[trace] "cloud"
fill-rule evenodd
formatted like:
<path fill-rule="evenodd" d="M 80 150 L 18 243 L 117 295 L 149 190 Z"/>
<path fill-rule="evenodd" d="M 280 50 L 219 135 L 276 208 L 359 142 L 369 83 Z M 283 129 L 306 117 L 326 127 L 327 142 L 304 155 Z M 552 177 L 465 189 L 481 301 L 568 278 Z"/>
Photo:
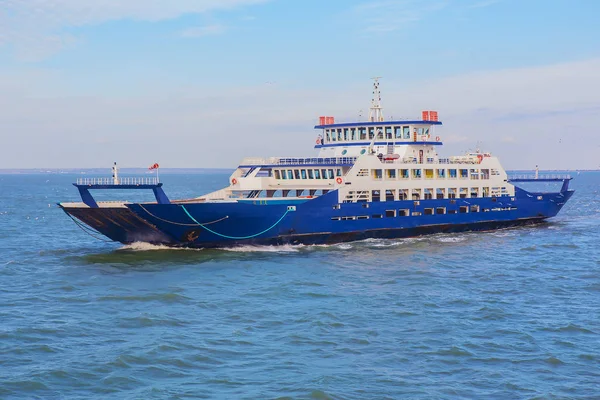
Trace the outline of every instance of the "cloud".
<path fill-rule="evenodd" d="M 212 24 L 214 25 L 201 26 L 188 28 L 180 32 L 180 36 L 187 38 L 194 38 L 213 35 L 217 35 L 225 33 L 228 28 L 224 26 L 219 24 Z"/>
<path fill-rule="evenodd" d="M 270 0 L 126 0 L 0 0 L 0 46 L 13 45 L 18 57 L 28 61 L 44 58 L 71 45 L 74 39 L 64 32 L 65 29 L 90 25 L 97 25 L 110 21 L 127 19 L 132 20 L 153 22 L 172 19 L 188 14 L 197 14 L 220 10 L 228 10 L 239 7 L 264 3 Z"/>
<path fill-rule="evenodd" d="M 291 87 L 284 82 L 273 85 L 258 84 L 244 87 L 212 86 L 209 82 L 187 87 L 160 86 L 150 80 L 144 85 L 145 91 L 126 89 L 114 95 L 89 94 L 80 97 L 69 94 L 69 77 L 56 72 L 29 70 L 0 78 L 0 168 L 33 167 L 99 167 L 117 160 L 124 166 L 140 166 L 156 159 L 168 167 L 235 167 L 244 156 L 310 156 L 316 135 L 312 128 L 319 115 L 334 115 L 339 122 L 355 120 L 360 109 L 366 110 L 370 101 L 371 88 L 368 81 L 324 93 L 320 87 Z M 445 144 L 441 151 L 445 156 L 458 154 L 481 143 L 481 149 L 500 156 L 504 166 L 511 169 L 532 168 L 537 164 L 542 168 L 598 168 L 600 139 L 594 134 L 600 124 L 600 58 L 583 61 L 525 68 L 485 71 L 414 83 L 407 87 L 405 82 L 383 78 L 381 84 L 385 116 L 413 118 L 423 109 L 437 109 L 445 125 L 435 131 Z M 80 151 L 92 147 L 93 152 Z"/>
<path fill-rule="evenodd" d="M 360 20 L 363 31 L 369 33 L 385 33 L 409 28 L 416 23 L 424 19 L 427 15 L 444 9 L 448 4 L 449 0 L 384 0 L 360 4 L 351 9 L 348 14 L 351 18 Z"/>

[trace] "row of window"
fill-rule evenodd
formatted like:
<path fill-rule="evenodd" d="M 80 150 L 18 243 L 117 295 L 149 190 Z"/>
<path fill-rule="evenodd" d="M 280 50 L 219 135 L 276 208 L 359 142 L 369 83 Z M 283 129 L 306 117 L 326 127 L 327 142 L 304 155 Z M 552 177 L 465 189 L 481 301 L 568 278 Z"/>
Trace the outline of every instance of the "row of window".
<path fill-rule="evenodd" d="M 389 218 L 414 216 L 429 215 L 439 215 L 463 213 L 493 212 L 496 211 L 508 211 L 517 210 L 517 207 L 491 208 L 485 208 L 481 209 L 479 205 L 473 205 L 469 206 L 461 206 L 457 209 L 446 209 L 446 207 L 429 208 L 425 208 L 421 211 L 412 211 L 408 209 L 390 210 L 386 210 L 384 214 L 378 214 L 355 216 L 337 216 L 331 217 L 331 221 L 358 220 L 362 220 L 372 218 L 374 219 Z"/>
<path fill-rule="evenodd" d="M 474 180 L 485 179 L 490 179 L 490 176 L 500 175 L 498 169 L 458 169 L 454 168 L 444 169 L 426 169 L 414 168 L 412 169 L 372 169 L 370 172 L 370 176 L 375 180 L 381 180 L 385 178 L 386 180 L 405 179 L 422 179 L 423 177 L 426 179 L 443 179 L 447 178 L 452 179 L 470 179 Z M 366 176 L 362 169 L 359 173 L 359 176 Z"/>
<path fill-rule="evenodd" d="M 338 168 L 335 169 L 329 168 L 327 169 L 300 169 L 278 170 L 274 170 L 275 179 L 289 180 L 298 179 L 333 179 L 336 177 L 342 177 L 342 170 Z"/>
<path fill-rule="evenodd" d="M 337 128 L 325 129 L 325 142 L 363 141 L 368 140 L 372 140 L 377 134 L 377 139 L 411 139 L 411 130 L 409 126 L 386 126 L 384 127 L 377 127 Z M 412 131 L 412 137 L 415 141 L 417 136 L 429 136 L 430 132 L 429 127 L 414 127 Z"/>
<path fill-rule="evenodd" d="M 460 198 L 498 197 L 503 196 L 508 196 L 509 194 L 506 187 L 461 187 L 459 188 L 428 188 L 406 189 L 368 190 L 349 191 L 344 202 L 348 203 L 359 202 L 375 202 L 411 200 L 451 199 Z"/>

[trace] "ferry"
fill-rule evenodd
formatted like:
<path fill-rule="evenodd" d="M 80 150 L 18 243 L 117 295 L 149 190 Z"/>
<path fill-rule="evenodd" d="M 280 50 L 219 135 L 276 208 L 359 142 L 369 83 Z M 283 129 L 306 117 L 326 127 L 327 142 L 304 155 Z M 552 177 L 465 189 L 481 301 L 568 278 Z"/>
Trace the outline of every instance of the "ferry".
<path fill-rule="evenodd" d="M 328 244 L 372 238 L 403 238 L 428 234 L 488 230 L 541 222 L 556 215 L 575 192 L 569 189 L 570 176 L 531 176 L 509 177 L 497 157 L 488 152 L 476 151 L 457 156 L 443 157 L 437 151 L 443 146 L 442 137 L 436 130 L 442 125 L 437 111 L 422 111 L 420 118 L 409 120 L 388 120 L 384 118 L 378 78 L 374 78 L 372 103 L 367 121 L 337 123 L 333 117 L 323 115 L 315 127 L 318 133 L 314 143 L 315 156 L 305 158 L 291 157 L 245 158 L 231 175 L 227 187 L 192 199 L 169 200 L 158 178 L 120 178 L 115 164 L 112 178 L 83 178 L 74 183 L 81 196 L 81 202 L 57 203 L 83 229 L 92 234 L 100 234 L 120 243 L 146 242 L 177 247 L 207 248 L 245 245 Z M 153 190 L 156 201 L 140 203 L 121 201 L 97 202 L 89 191 L 98 189 Z M 552 191 L 530 191 L 521 186 L 527 182 L 554 182 L 557 187 Z"/>

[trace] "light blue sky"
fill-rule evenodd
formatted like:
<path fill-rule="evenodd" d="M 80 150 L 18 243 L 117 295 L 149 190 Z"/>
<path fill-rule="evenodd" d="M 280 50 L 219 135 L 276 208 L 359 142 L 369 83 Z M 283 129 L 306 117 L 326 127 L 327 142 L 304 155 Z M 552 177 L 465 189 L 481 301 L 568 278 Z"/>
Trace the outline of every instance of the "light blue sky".
<path fill-rule="evenodd" d="M 338 0 L 85 0 L 0 0 L 0 168 L 55 167 L 102 167 L 116 160 L 123 166 L 143 166 L 159 161 L 165 167 L 235 167 L 243 156 L 310 156 L 316 133 L 312 128 L 319 115 L 335 115 L 338 120 L 353 120 L 369 106 L 372 76 L 382 76 L 382 93 L 386 117 L 418 117 L 420 109 L 438 109 L 445 126 L 437 132 L 447 144 L 441 152 L 450 156 L 479 146 L 500 156 L 506 168 L 598 168 L 600 164 L 600 28 L 600 2 L 589 0 L 386 0 L 376 1 Z"/>

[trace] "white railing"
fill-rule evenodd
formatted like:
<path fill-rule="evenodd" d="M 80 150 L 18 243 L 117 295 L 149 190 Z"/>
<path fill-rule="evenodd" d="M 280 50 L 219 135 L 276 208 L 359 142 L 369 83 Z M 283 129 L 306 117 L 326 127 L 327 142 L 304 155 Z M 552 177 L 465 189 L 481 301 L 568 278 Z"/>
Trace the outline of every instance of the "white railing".
<path fill-rule="evenodd" d="M 272 158 L 247 158 L 243 159 L 240 165 L 270 165 L 274 166 L 318 164 L 329 165 L 349 164 L 350 165 L 356 161 L 357 157 L 323 157 L 301 158 L 270 157 Z"/>
<path fill-rule="evenodd" d="M 157 177 L 125 177 L 123 178 L 118 178 L 118 182 L 115 183 L 113 178 L 77 178 L 77 185 L 155 185 L 159 182 Z"/>
<path fill-rule="evenodd" d="M 571 176 L 567 174 L 540 174 L 537 176 L 533 174 L 525 174 L 521 175 L 509 175 L 509 180 L 520 179 L 534 180 L 541 179 L 554 179 L 558 180 L 571 179 Z"/>

